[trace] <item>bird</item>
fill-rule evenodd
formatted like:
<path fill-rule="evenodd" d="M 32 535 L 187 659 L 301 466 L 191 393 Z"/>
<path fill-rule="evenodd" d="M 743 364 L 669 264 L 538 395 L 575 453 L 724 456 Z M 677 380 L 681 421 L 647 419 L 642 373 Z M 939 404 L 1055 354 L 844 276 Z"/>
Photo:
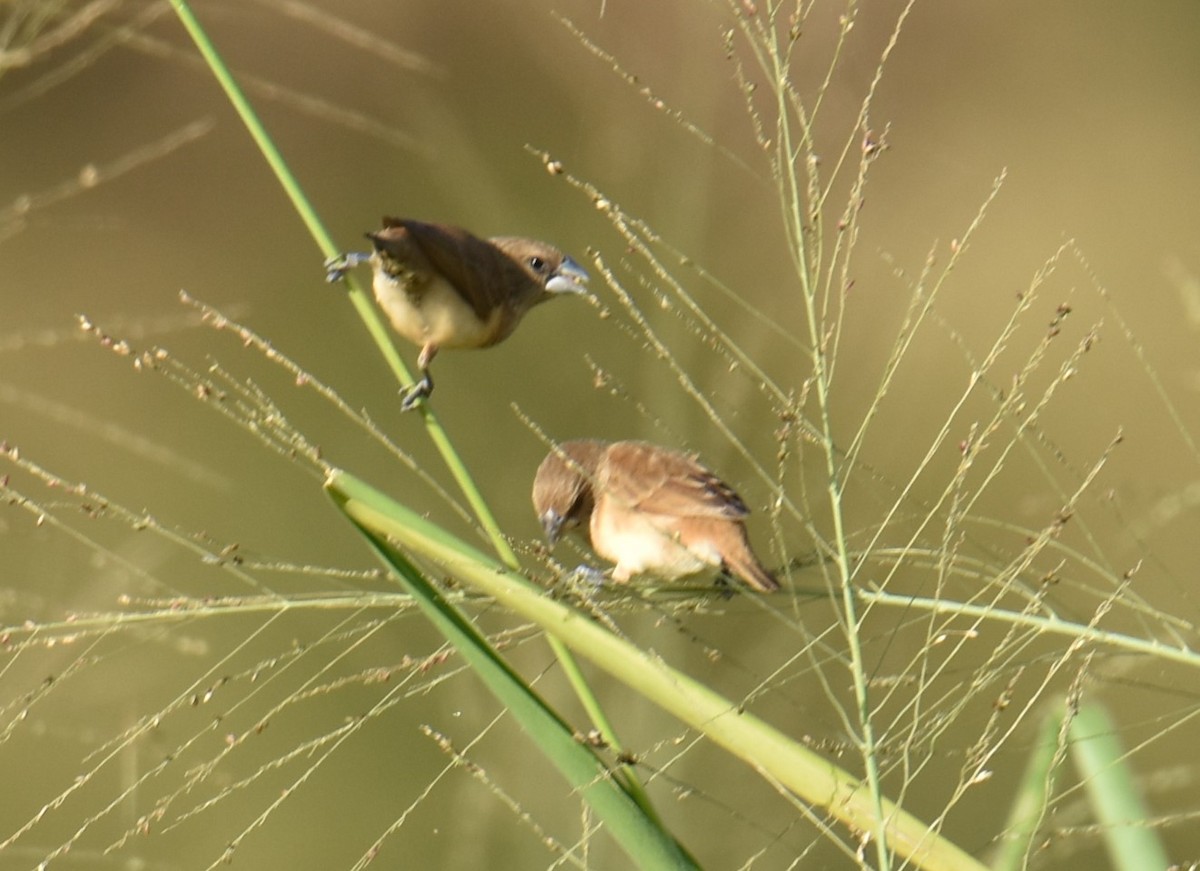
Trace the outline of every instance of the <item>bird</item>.
<path fill-rule="evenodd" d="M 505 236 L 483 239 L 460 227 L 385 216 L 382 230 L 365 234 L 373 245 L 373 252 L 342 254 L 326 261 L 327 281 L 339 281 L 349 269 L 367 261 L 372 265 L 374 296 L 396 332 L 421 348 L 418 359 L 421 378 L 405 393 L 400 407 L 407 412 L 433 392 L 430 364 L 440 348 L 487 348 L 507 339 L 531 307 L 564 293 L 587 295 L 588 273 L 574 260 L 551 244 L 523 237 Z"/>
<path fill-rule="evenodd" d="M 749 510 L 738 494 L 694 456 L 643 441 L 607 441 L 583 439 L 563 442 L 548 454 L 535 473 L 532 495 L 535 510 L 551 546 L 566 532 L 585 531 L 594 552 L 615 564 L 611 578 L 622 584 L 635 575 L 647 574 L 671 581 L 715 566 L 760 592 L 779 590 L 779 582 L 762 564 L 751 549 L 745 525 Z"/>

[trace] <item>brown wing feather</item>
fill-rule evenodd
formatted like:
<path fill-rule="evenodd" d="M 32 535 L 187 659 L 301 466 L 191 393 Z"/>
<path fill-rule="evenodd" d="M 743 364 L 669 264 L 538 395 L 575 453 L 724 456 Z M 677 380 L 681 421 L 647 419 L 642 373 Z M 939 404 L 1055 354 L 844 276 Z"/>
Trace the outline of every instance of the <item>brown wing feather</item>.
<path fill-rule="evenodd" d="M 749 514 L 748 508 L 735 492 L 693 457 L 643 442 L 616 442 L 606 453 L 599 472 L 600 486 L 621 503 L 648 513 L 676 517 L 704 517 L 740 520 Z"/>
<path fill-rule="evenodd" d="M 505 302 L 510 281 L 524 279 L 524 275 L 512 260 L 490 243 L 458 227 L 391 217 L 384 217 L 383 222 L 388 242 L 390 253 L 399 258 L 406 250 L 419 252 L 413 260 L 425 259 L 428 265 L 448 279 L 481 320 L 486 320 L 495 308 Z"/>

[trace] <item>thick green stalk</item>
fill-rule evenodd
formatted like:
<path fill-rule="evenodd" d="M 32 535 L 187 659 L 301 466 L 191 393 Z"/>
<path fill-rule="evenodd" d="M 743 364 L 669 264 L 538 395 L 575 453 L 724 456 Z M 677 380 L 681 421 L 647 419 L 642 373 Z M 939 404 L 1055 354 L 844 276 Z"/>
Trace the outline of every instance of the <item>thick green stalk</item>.
<path fill-rule="evenodd" d="M 236 110 L 326 259 L 341 254 L 243 92 L 185 0 L 171 0 L 172 6 Z M 519 568 L 519 562 L 468 470 L 428 402 L 421 402 L 420 411 L 427 431 L 503 563 L 513 569 Z M 351 275 L 346 276 L 350 299 L 377 347 L 400 383 L 409 386 L 413 381 L 372 301 Z M 598 729 L 609 743 L 618 746 L 616 737 L 596 698 L 587 685 L 569 650 L 554 637 L 550 637 L 550 643 L 572 685 Z M 634 796 L 648 807 L 649 801 L 641 784 L 630 770 L 624 775 Z"/>
<path fill-rule="evenodd" d="M 329 259 L 341 253 L 321 221 L 243 92 L 185 0 L 171 0 L 172 6 L 237 112 L 324 256 Z M 471 476 L 431 408 L 423 402 L 421 412 L 427 431 L 497 552 L 505 562 L 515 566 L 516 558 Z M 351 301 L 380 352 L 400 383 L 409 386 L 413 380 L 368 295 L 350 275 L 346 279 Z"/>
<path fill-rule="evenodd" d="M 486 686 L 491 690 L 578 794 L 606 824 L 606 828 L 639 867 L 659 871 L 699 871 L 699 864 L 674 838 L 641 797 L 630 792 L 626 778 L 618 779 L 587 742 L 582 742 L 568 724 L 512 669 L 469 619 L 462 615 L 386 537 L 364 521 L 370 512 L 356 512 L 352 507 L 347 513 L 385 563 L 389 565 L 433 625 L 441 631 Z M 346 507 L 335 492 L 339 505 Z"/>
<path fill-rule="evenodd" d="M 1116 724 L 1102 705 L 1093 702 L 1081 706 L 1070 727 L 1072 757 L 1086 789 L 1098 827 L 1101 832 L 1114 869 L 1121 871 L 1136 871 L 1174 867 L 1159 834 L 1147 821 L 1151 815 L 1144 803 L 1130 763 L 1130 754 L 1121 746 Z"/>
<path fill-rule="evenodd" d="M 998 849 L 991 863 L 992 871 L 1021 871 L 1027 866 L 1030 856 L 1035 853 L 1034 839 L 1047 813 L 1054 767 L 1059 753 L 1059 738 L 1063 728 L 1063 714 L 1065 707 L 1061 700 L 1052 713 L 1044 718 L 1027 758 L 1026 767 L 1009 813 Z"/>
<path fill-rule="evenodd" d="M 642 650 L 586 615 L 553 599 L 517 573 L 505 571 L 478 551 L 348 473 L 334 471 L 326 485 L 338 506 L 362 529 L 381 540 L 394 541 L 406 550 L 429 559 L 466 585 L 532 621 L 598 667 L 702 734 L 776 786 L 845 824 L 852 832 L 870 832 L 880 825 L 889 850 L 924 871 L 984 871 L 984 866 L 929 826 L 894 803 L 877 797 L 862 781 L 702 683 L 674 669 L 655 654 Z"/>

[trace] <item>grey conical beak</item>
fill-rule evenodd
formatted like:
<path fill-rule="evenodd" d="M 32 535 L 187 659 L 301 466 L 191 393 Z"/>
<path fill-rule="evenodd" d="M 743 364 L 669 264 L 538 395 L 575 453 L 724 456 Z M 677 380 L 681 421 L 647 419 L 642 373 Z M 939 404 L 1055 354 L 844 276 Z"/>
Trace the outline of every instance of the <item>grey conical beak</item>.
<path fill-rule="evenodd" d="M 586 285 L 590 277 L 585 269 L 570 257 L 564 257 L 563 261 L 545 286 L 548 291 L 556 293 L 568 293 L 587 294 Z"/>
<path fill-rule="evenodd" d="M 547 541 L 552 546 L 556 544 L 562 532 L 565 517 L 551 509 L 544 512 L 540 518 Z"/>

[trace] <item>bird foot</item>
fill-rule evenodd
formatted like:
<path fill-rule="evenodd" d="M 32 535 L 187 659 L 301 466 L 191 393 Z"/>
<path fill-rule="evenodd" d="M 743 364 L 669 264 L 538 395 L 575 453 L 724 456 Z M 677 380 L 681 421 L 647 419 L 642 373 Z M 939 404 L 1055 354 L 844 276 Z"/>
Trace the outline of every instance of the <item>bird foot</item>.
<path fill-rule="evenodd" d="M 421 380 L 409 388 L 405 392 L 401 401 L 401 411 L 408 411 L 413 410 L 417 405 L 431 394 L 433 389 L 433 383 L 431 378 L 426 374 Z"/>
<path fill-rule="evenodd" d="M 727 571 L 723 570 L 715 577 L 713 586 L 721 598 L 727 600 L 731 598 L 735 595 L 736 585 L 731 575 Z"/>
<path fill-rule="evenodd" d="M 585 585 L 596 588 L 602 587 L 606 580 L 606 573 L 602 570 L 591 566 L 580 564 L 565 575 L 564 579 L 570 586 L 581 586 Z"/>
<path fill-rule="evenodd" d="M 324 267 L 326 271 L 326 281 L 332 283 L 342 280 L 348 271 L 370 260 L 370 254 L 362 252 L 349 252 L 328 258 L 324 262 Z"/>

